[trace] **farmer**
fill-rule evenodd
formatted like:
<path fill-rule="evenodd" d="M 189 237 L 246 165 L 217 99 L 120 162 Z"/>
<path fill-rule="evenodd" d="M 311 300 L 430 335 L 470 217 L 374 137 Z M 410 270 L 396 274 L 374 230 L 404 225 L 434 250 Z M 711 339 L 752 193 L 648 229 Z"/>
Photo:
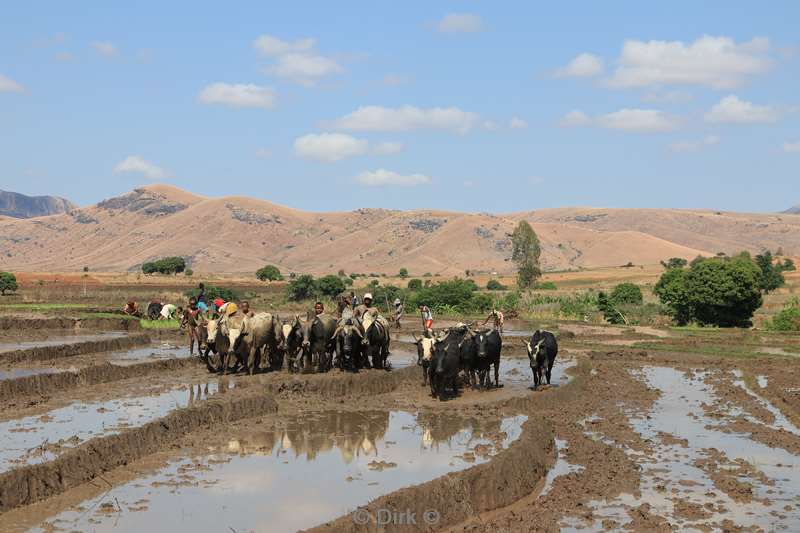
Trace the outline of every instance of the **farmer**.
<path fill-rule="evenodd" d="M 142 315 L 140 313 L 138 304 L 133 300 L 129 299 L 125 306 L 123 307 L 122 312 L 127 315 L 134 316 L 138 316 Z"/>
<path fill-rule="evenodd" d="M 489 316 L 486 319 L 483 324 L 485 325 L 487 323 L 491 320 L 493 320 L 494 329 L 498 330 L 501 333 L 503 333 L 504 317 L 503 313 L 497 309 L 493 309 Z"/>
<path fill-rule="evenodd" d="M 324 313 L 324 305 L 320 302 L 316 302 L 314 306 L 314 310 L 315 316 L 318 316 Z"/>
<path fill-rule="evenodd" d="M 173 304 L 164 304 L 161 308 L 159 315 L 158 320 L 169 320 L 174 319 L 177 313 L 183 309 L 177 307 Z"/>
<path fill-rule="evenodd" d="M 254 311 L 250 309 L 249 301 L 242 301 L 240 307 L 243 314 L 247 317 L 252 317 L 255 315 Z"/>
<path fill-rule="evenodd" d="M 424 331 L 426 336 L 431 329 L 432 331 L 433 320 L 433 316 L 430 308 L 426 305 L 420 303 L 419 308 L 423 324 Z"/>
<path fill-rule="evenodd" d="M 187 327 L 189 336 L 190 357 L 193 355 L 194 345 L 197 340 L 199 354 L 200 350 L 200 347 L 196 329 L 200 318 L 200 311 L 197 300 L 193 297 L 190 297 L 188 308 L 184 312 L 181 321 L 180 328 Z"/>
<path fill-rule="evenodd" d="M 373 299 L 371 293 L 365 293 L 363 299 L 363 303 L 354 308 L 354 316 L 357 318 L 361 318 L 366 312 L 372 308 L 372 303 Z"/>
<path fill-rule="evenodd" d="M 394 312 L 394 317 L 395 327 L 400 330 L 401 327 L 401 321 L 403 314 L 403 304 L 399 298 L 396 298 L 394 302 L 395 311 Z"/>

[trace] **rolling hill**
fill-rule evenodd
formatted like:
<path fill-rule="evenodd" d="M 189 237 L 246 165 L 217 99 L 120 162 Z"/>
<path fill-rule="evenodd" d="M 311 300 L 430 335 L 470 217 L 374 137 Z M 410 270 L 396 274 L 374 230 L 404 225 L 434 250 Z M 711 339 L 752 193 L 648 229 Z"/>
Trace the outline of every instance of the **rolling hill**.
<path fill-rule="evenodd" d="M 752 214 L 696 210 L 643 209 L 559 208 L 499 215 L 427 210 L 403 211 L 380 209 L 360 209 L 348 212 L 306 212 L 247 197 L 206 198 L 166 185 L 151 185 L 91 206 L 55 215 L 30 219 L 0 218 L 0 269 L 27 271 L 75 271 L 87 266 L 93 271 L 121 271 L 138 269 L 143 262 L 168 255 L 183 255 L 195 271 L 252 272 L 267 263 L 277 264 L 282 270 L 320 274 L 334 271 L 394 273 L 406 266 L 414 276 L 428 272 L 445 275 L 463 274 L 465 270 L 512 272 L 510 233 L 520 219 L 531 221 L 542 242 L 542 263 L 545 270 L 655 263 L 669 257 L 692 257 L 746 249 L 754 252 L 781 247 L 787 253 L 800 253 L 800 216 L 776 214 Z"/>

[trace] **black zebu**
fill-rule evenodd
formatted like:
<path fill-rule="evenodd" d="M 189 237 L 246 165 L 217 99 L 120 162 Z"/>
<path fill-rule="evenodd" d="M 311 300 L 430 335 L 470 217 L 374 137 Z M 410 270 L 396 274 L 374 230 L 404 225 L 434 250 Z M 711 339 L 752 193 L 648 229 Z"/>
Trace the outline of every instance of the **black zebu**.
<path fill-rule="evenodd" d="M 543 330 L 536 330 L 532 336 L 530 342 L 526 343 L 527 350 L 534 379 L 534 390 L 543 382 L 545 377 L 549 386 L 551 382 L 551 371 L 558 352 L 558 348 L 557 341 L 553 333 Z"/>
<path fill-rule="evenodd" d="M 476 332 L 472 339 L 474 346 L 474 353 L 472 368 L 478 375 L 478 381 L 480 386 L 487 388 L 491 386 L 491 381 L 490 368 L 494 366 L 494 379 L 496 388 L 500 386 L 499 379 L 499 368 L 502 346 L 502 339 L 500 333 L 495 329 L 490 329 Z M 470 380 L 472 384 L 472 375 L 470 375 Z"/>
<path fill-rule="evenodd" d="M 334 364 L 341 370 L 348 370 L 353 372 L 357 372 L 361 363 L 362 344 L 363 336 L 358 326 L 349 321 L 338 326 L 334 334 L 335 349 L 336 357 Z"/>
<path fill-rule="evenodd" d="M 371 359 L 372 368 L 378 369 L 382 369 L 386 368 L 386 364 L 389 353 L 390 336 L 388 327 L 377 316 L 366 314 L 362 318 L 362 326 L 364 333 L 364 337 L 362 342 L 363 348 L 363 358 L 367 365 Z"/>
<path fill-rule="evenodd" d="M 302 333 L 303 337 L 302 346 L 304 361 L 304 372 L 312 372 L 315 365 L 318 372 L 327 372 L 330 368 L 331 358 L 334 347 L 334 343 L 333 334 L 336 328 L 336 321 L 333 317 L 324 314 L 315 316 L 313 313 L 309 313 L 306 323 L 302 325 Z"/>
<path fill-rule="evenodd" d="M 470 341 L 467 337 L 469 330 L 466 326 L 450 328 L 445 335 L 437 339 L 434 345 L 434 350 L 428 370 L 432 396 L 444 400 L 448 386 L 452 389 L 455 395 L 458 391 L 458 378 L 464 359 L 464 354 L 474 348 L 474 344 L 465 340 Z"/>

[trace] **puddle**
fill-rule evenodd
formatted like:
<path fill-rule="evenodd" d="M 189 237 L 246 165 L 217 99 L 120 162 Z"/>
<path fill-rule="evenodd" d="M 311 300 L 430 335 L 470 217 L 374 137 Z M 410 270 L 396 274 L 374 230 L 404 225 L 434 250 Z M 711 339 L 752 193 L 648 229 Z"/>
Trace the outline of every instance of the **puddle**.
<path fill-rule="evenodd" d="M 733 384 L 743 389 L 750 396 L 756 400 L 760 405 L 771 413 L 775 419 L 774 423 L 770 424 L 764 424 L 773 429 L 779 430 L 782 429 L 796 435 L 800 435 L 800 429 L 796 426 L 777 408 L 771 403 L 757 394 L 748 387 L 744 381 L 742 372 L 737 369 L 732 372 L 737 379 L 733 381 Z M 756 423 L 762 423 L 753 417 L 746 415 L 747 420 Z M 759 382 L 760 388 L 766 388 L 766 383 L 762 387 Z"/>
<path fill-rule="evenodd" d="M 704 383 L 705 373 L 686 374 L 672 368 L 648 367 L 636 376 L 662 392 L 648 416 L 632 415 L 630 421 L 636 432 L 653 446 L 652 453 L 642 454 L 627 450 L 628 455 L 640 465 L 642 471 L 639 497 L 625 493 L 613 501 L 590 502 L 593 522 L 570 516 L 562 522 L 562 531 L 603 531 L 602 520 L 613 520 L 623 526 L 631 521 L 626 509 L 646 503 L 651 506 L 651 512 L 662 517 L 681 530 L 701 530 L 716 529 L 726 519 L 741 527 L 759 529 L 769 524 L 772 530 L 798 531 L 800 523 L 800 459 L 782 449 L 772 448 L 750 439 L 746 435 L 725 433 L 714 428 L 718 422 L 704 416 L 703 404 L 714 405 L 716 400 L 712 388 Z M 717 472 L 738 474 L 735 481 L 748 484 L 752 489 L 752 500 L 733 499 L 714 484 L 709 473 L 701 467 L 705 460 L 716 466 Z M 698 511 L 695 515 L 681 513 L 680 508 L 688 503 Z M 716 450 L 726 455 L 727 459 L 721 458 Z"/>
<path fill-rule="evenodd" d="M 124 397 L 102 402 L 86 403 L 74 403 L 62 408 L 55 409 L 40 415 L 0 422 L 0 433 L 2 440 L 0 451 L 0 473 L 21 465 L 39 463 L 54 459 L 60 452 L 78 445 L 92 438 L 118 433 L 128 427 L 139 426 L 158 418 L 177 408 L 186 407 L 218 392 L 218 379 L 200 384 L 179 386 L 169 391 L 153 395 Z M 228 381 L 228 387 L 233 388 L 234 381 Z"/>
<path fill-rule="evenodd" d="M 519 437 L 525 416 L 509 417 L 490 423 L 439 414 L 416 414 L 404 411 L 330 412 L 314 414 L 298 419 L 269 422 L 262 427 L 250 428 L 250 433 L 212 446 L 209 455 L 180 459 L 155 474 L 127 483 L 52 518 L 33 531 L 48 531 L 51 525 L 68 530 L 95 531 L 294 531 L 320 524 L 349 512 L 381 495 L 489 460 L 489 456 Z"/>
<path fill-rule="evenodd" d="M 552 488 L 552 485 L 556 478 L 573 473 L 581 472 L 585 468 L 581 465 L 574 465 L 568 462 L 566 458 L 566 451 L 568 448 L 568 444 L 566 440 L 555 438 L 555 443 L 557 451 L 557 459 L 553 467 L 549 470 L 545 479 L 544 487 L 539 495 L 540 498 L 546 496 Z"/>
<path fill-rule="evenodd" d="M 13 368 L 4 371 L 0 371 L 0 381 L 21 378 L 37 375 L 52 374 L 66 371 L 61 369 L 47 368 Z"/>
<path fill-rule="evenodd" d="M 107 358 L 108 362 L 117 365 L 124 366 L 149 361 L 163 360 L 190 357 L 187 346 L 180 346 L 164 343 L 165 344 L 147 346 L 128 350 L 108 353 Z"/>
<path fill-rule="evenodd" d="M 75 344 L 83 342 L 113 339 L 128 336 L 127 332 L 121 331 L 110 331 L 93 334 L 82 334 L 60 335 L 56 337 L 45 339 L 30 341 L 24 341 L 4 342 L 0 343 L 0 353 L 25 349 L 60 345 L 65 344 Z"/>

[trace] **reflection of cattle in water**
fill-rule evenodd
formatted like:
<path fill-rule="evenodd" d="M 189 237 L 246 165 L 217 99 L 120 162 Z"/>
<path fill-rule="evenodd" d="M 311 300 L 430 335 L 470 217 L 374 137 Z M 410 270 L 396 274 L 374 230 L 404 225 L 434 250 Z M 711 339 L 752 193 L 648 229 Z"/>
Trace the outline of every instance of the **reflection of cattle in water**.
<path fill-rule="evenodd" d="M 550 385 L 552 368 L 558 352 L 558 347 L 556 339 L 553 333 L 543 330 L 536 330 L 532 336 L 530 342 L 526 342 L 527 351 L 534 379 L 534 388 L 537 388 L 543 382 L 545 377 L 548 385 Z"/>

